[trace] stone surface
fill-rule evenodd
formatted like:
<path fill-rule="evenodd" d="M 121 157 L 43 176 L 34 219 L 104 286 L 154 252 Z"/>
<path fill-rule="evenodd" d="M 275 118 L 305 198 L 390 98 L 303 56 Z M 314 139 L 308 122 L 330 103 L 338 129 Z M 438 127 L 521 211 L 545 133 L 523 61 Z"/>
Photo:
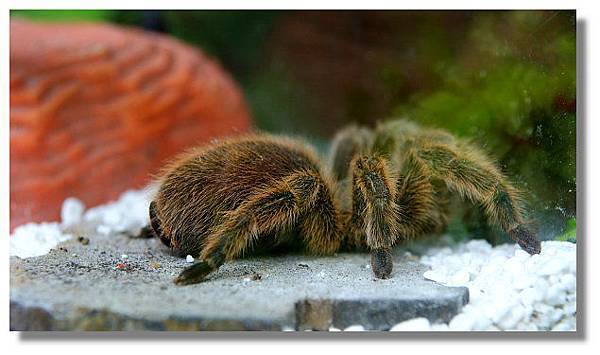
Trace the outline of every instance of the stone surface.
<path fill-rule="evenodd" d="M 385 330 L 402 321 L 417 317 L 425 317 L 431 322 L 448 322 L 468 300 L 468 289 L 460 287 L 452 288 L 439 285 L 422 277 L 427 267 L 398 251 L 395 256 L 395 267 L 391 279 L 381 280 L 375 279 L 369 266 L 369 257 L 365 254 L 345 254 L 324 258 L 295 255 L 247 258 L 226 264 L 202 284 L 180 287 L 174 285 L 171 280 L 188 264 L 185 259 L 174 256 L 156 239 L 138 239 L 123 235 L 104 236 L 81 230 L 72 232 L 90 239 L 86 244 L 76 237 L 59 245 L 47 255 L 25 259 L 11 257 L 10 295 L 11 303 L 11 330 L 222 330 L 253 329 L 260 330 L 345 328 L 352 325 L 362 325 L 367 329 Z"/>

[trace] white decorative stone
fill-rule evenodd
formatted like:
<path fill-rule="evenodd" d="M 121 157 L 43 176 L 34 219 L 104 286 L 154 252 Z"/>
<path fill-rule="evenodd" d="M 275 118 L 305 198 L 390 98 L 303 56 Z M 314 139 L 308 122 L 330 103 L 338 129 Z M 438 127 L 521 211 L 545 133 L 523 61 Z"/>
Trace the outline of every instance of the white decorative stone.
<path fill-rule="evenodd" d="M 350 326 L 345 328 L 344 331 L 349 331 L 354 332 L 361 331 L 365 331 L 365 328 L 361 325 L 352 325 Z"/>
<path fill-rule="evenodd" d="M 47 254 L 53 248 L 59 243 L 71 239 L 72 235 L 63 233 L 59 223 L 29 223 L 24 225 L 18 226 L 10 237 L 10 255 L 25 258 L 33 257 Z"/>
<path fill-rule="evenodd" d="M 82 219 L 85 210 L 85 206 L 80 200 L 76 198 L 71 197 L 64 200 L 62 205 L 61 212 L 61 222 L 63 227 L 69 227 L 80 223 Z"/>
<path fill-rule="evenodd" d="M 467 314 L 461 313 L 454 317 L 449 324 L 449 329 L 455 331 L 465 331 L 472 330 L 475 322 L 475 319 Z"/>
<path fill-rule="evenodd" d="M 456 245 L 452 248 L 433 248 L 421 257 L 420 263 L 427 264 L 431 268 L 422 275 L 427 279 L 451 286 L 464 286 L 469 288 L 470 303 L 464 307 L 462 312 L 453 318 L 448 326 L 448 330 L 545 330 L 569 328 L 574 330 L 576 306 L 576 246 L 571 242 L 543 241 L 541 254 L 530 255 L 516 245 L 507 244 L 491 247 L 487 242 L 479 240 Z M 432 324 L 430 328 L 438 327 L 444 329 L 442 325 Z"/>
<path fill-rule="evenodd" d="M 430 331 L 430 323 L 428 319 L 424 318 L 415 318 L 397 324 L 390 329 L 390 331 Z"/>

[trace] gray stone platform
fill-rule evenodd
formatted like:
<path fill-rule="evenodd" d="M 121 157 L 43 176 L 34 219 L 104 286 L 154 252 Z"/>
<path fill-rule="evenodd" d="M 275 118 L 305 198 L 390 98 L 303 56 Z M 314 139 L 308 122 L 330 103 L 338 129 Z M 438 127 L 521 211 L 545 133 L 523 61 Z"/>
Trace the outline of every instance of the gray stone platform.
<path fill-rule="evenodd" d="M 340 254 L 334 257 L 322 258 L 293 255 L 262 258 L 248 258 L 226 264 L 202 284 L 179 287 L 172 283 L 173 278 L 188 264 L 185 260 L 174 256 L 156 239 L 136 239 L 121 235 L 105 236 L 87 235 L 89 242 L 74 239 L 61 244 L 47 255 L 26 259 L 10 257 L 11 330 L 238 330 L 327 329 L 331 326 L 338 328 L 359 324 L 368 329 L 384 330 L 406 319 L 423 316 L 434 322 L 448 322 L 468 300 L 468 289 L 445 287 L 424 279 L 422 275 L 426 268 L 401 251 L 397 251 L 392 279 L 376 280 L 368 266 L 370 257 L 365 254 Z"/>

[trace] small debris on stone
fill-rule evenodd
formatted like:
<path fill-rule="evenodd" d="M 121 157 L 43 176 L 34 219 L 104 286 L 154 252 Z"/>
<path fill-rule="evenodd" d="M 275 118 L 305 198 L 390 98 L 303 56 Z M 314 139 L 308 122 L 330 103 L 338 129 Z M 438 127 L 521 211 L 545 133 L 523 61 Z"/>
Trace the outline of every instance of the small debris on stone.
<path fill-rule="evenodd" d="M 80 236 L 77 238 L 78 242 L 79 242 L 83 245 L 88 245 L 89 243 L 89 238 L 83 237 L 84 236 Z"/>
<path fill-rule="evenodd" d="M 192 255 L 187 255 L 186 257 L 186 261 L 189 263 L 193 263 L 194 261 L 194 257 L 190 256 Z"/>
<path fill-rule="evenodd" d="M 258 273 L 254 273 L 251 277 L 251 280 L 256 281 L 258 281 L 262 279 L 262 275 Z"/>
<path fill-rule="evenodd" d="M 126 264 L 122 263 L 117 263 L 115 267 L 118 269 L 122 270 L 126 269 Z"/>
<path fill-rule="evenodd" d="M 121 259 L 128 259 L 129 256 L 126 254 L 122 254 L 121 257 Z"/>
<path fill-rule="evenodd" d="M 309 268 L 309 265 L 308 264 L 300 263 L 299 262 L 298 266 L 304 268 Z"/>
<path fill-rule="evenodd" d="M 154 269 L 159 269 L 161 266 L 161 264 L 156 262 L 152 262 L 151 264 L 150 262 L 150 267 Z"/>

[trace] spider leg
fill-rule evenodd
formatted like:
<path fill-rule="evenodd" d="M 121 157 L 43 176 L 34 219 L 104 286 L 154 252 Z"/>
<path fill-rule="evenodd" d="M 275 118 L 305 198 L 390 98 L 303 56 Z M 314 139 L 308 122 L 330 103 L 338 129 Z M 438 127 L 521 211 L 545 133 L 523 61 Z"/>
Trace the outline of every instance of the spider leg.
<path fill-rule="evenodd" d="M 201 282 L 208 274 L 217 269 L 226 261 L 231 260 L 242 254 L 254 239 L 262 235 L 267 235 L 288 230 L 295 226 L 307 209 L 313 207 L 319 202 L 324 202 L 320 198 L 321 187 L 317 175 L 307 172 L 299 172 L 291 175 L 274 186 L 263 189 L 255 193 L 245 202 L 236 209 L 227 213 L 224 222 L 214 229 L 207 239 L 200 255 L 201 261 L 187 268 L 176 278 L 175 283 L 181 285 L 191 284 Z M 310 232 L 312 228 L 316 228 L 310 223 L 329 222 L 330 226 L 325 228 L 323 233 L 318 233 L 313 231 L 312 238 L 318 238 L 325 252 L 333 252 L 339 245 L 339 234 L 336 223 L 328 220 L 324 214 L 321 218 L 304 220 L 304 228 Z M 311 241 L 316 244 L 312 248 L 317 249 L 317 241 Z"/>
<path fill-rule="evenodd" d="M 137 235 L 133 235 L 129 236 L 132 238 L 147 239 L 156 238 L 153 228 L 149 225 L 142 227 L 140 231 Z"/>
<path fill-rule="evenodd" d="M 161 225 L 161 223 L 156 213 L 156 204 L 153 200 L 150 204 L 149 208 L 150 226 L 154 233 L 160 240 L 162 243 L 168 247 L 172 247 L 170 236 L 166 235 Z"/>
<path fill-rule="evenodd" d="M 353 244 L 361 244 L 359 236 L 366 235 L 366 245 L 371 251 L 371 262 L 375 275 L 380 278 L 387 278 L 392 271 L 391 248 L 397 236 L 396 216 L 398 212 L 395 201 L 396 187 L 395 181 L 389 170 L 386 160 L 380 157 L 368 156 L 358 156 L 351 162 L 352 178 L 352 215 L 347 227 L 349 238 L 354 238 Z"/>
<path fill-rule="evenodd" d="M 307 252 L 314 255 L 331 255 L 339 249 L 343 237 L 341 230 L 340 216 L 338 214 L 339 208 L 335 205 L 335 201 L 331 195 L 331 191 L 318 177 L 313 176 L 296 180 L 296 185 L 294 189 L 303 202 L 303 216 L 300 228 L 301 232 Z"/>
<path fill-rule="evenodd" d="M 404 163 L 403 172 L 399 177 L 397 181 L 396 205 L 398 206 L 398 214 L 397 223 L 399 235 L 405 239 L 409 239 L 440 228 L 445 222 L 445 216 L 440 207 L 440 201 L 436 201 L 436 195 L 434 187 L 422 163 L 415 159 L 413 155 L 409 153 L 407 158 Z"/>
<path fill-rule="evenodd" d="M 373 139 L 373 132 L 368 128 L 351 125 L 339 131 L 334 137 L 331 144 L 329 166 L 333 176 L 339 181 L 348 178 L 351 161 L 357 155 L 367 153 L 371 147 Z"/>
<path fill-rule="evenodd" d="M 428 140 L 418 143 L 414 152 L 414 158 L 428 170 L 430 174 L 444 181 L 449 190 L 458 193 L 461 197 L 482 205 L 490 224 L 498 225 L 526 251 L 531 254 L 537 254 L 542 250 L 539 240 L 527 228 L 524 224 L 522 201 L 519 193 L 492 162 L 485 155 L 475 148 L 463 142 L 456 144 Z"/>

